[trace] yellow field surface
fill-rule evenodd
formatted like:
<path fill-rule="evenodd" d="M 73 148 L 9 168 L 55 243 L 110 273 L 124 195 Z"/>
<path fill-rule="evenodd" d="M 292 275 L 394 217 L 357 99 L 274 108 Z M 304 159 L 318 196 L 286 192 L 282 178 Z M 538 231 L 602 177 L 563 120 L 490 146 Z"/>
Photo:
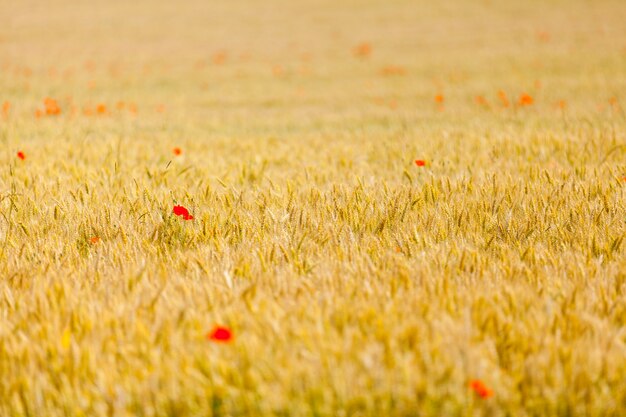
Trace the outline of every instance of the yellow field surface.
<path fill-rule="evenodd" d="M 0 0 L 0 416 L 17 416 L 622 416 L 626 415 L 626 4 L 625 0 L 328 1 L 158 1 Z"/>

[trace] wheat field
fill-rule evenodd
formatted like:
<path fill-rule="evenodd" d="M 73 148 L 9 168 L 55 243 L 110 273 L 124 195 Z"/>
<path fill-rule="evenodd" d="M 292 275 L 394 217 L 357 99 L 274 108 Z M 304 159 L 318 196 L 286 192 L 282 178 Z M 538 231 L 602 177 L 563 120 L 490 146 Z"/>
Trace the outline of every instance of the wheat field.
<path fill-rule="evenodd" d="M 624 416 L 626 405 L 626 2 L 619 0 L 480 1 L 356 0 L 180 1 L 0 0 L 0 416 Z"/>

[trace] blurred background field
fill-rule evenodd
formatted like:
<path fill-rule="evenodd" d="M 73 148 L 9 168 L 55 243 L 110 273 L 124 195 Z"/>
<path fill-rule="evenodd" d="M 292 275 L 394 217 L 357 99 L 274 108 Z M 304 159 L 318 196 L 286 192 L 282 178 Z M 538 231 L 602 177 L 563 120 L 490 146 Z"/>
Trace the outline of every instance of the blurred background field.
<path fill-rule="evenodd" d="M 620 0 L 480 1 L 136 1 L 0 1 L 0 416 L 400 415 L 622 415 L 626 413 L 626 258 L 624 253 L 626 164 L 626 2 Z M 234 338 L 221 342 L 210 336 L 216 325 L 230 329 Z M 193 221 L 172 214 L 175 205 L 187 207 Z"/>

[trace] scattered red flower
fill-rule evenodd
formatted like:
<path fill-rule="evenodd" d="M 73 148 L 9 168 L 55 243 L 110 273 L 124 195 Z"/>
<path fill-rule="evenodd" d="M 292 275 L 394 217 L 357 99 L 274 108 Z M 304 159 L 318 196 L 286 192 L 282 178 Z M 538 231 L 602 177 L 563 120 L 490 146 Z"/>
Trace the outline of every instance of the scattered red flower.
<path fill-rule="evenodd" d="M 96 108 L 96 112 L 99 114 L 103 115 L 107 113 L 107 109 L 105 104 L 98 104 Z"/>
<path fill-rule="evenodd" d="M 371 54 L 372 48 L 370 43 L 365 42 L 358 45 L 354 48 L 354 55 L 357 57 L 362 58 L 366 58 Z"/>
<path fill-rule="evenodd" d="M 177 205 L 173 207 L 173 213 L 178 216 L 182 216 L 184 220 L 193 220 L 194 218 L 185 207 L 178 205 Z"/>
<path fill-rule="evenodd" d="M 501 102 L 504 107 L 509 107 L 510 104 L 506 93 L 502 90 L 501 90 L 499 91 L 498 92 L 498 96 Z"/>
<path fill-rule="evenodd" d="M 550 41 L 551 37 L 549 32 L 545 31 L 540 31 L 536 33 L 537 39 L 540 42 L 546 43 Z"/>
<path fill-rule="evenodd" d="M 383 67 L 380 72 L 381 75 L 386 76 L 402 76 L 406 74 L 406 70 L 404 67 L 392 65 L 388 65 L 388 66 Z"/>
<path fill-rule="evenodd" d="M 61 114 L 61 109 L 57 101 L 49 97 L 44 99 L 45 114 L 50 116 L 57 115 Z"/>
<path fill-rule="evenodd" d="M 2 106 L 2 114 L 4 117 L 8 117 L 11 104 L 9 101 L 5 101 Z"/>
<path fill-rule="evenodd" d="M 532 96 L 526 93 L 525 93 L 521 95 L 519 99 L 519 104 L 522 106 L 528 106 L 533 104 L 534 102 L 534 100 Z"/>
<path fill-rule="evenodd" d="M 24 152 L 22 151 L 18 151 L 17 153 L 17 157 L 22 160 L 25 160 L 26 157 Z"/>
<path fill-rule="evenodd" d="M 424 160 L 419 160 L 419 159 L 414 161 L 416 165 L 416 166 L 420 167 L 424 167 L 426 165 L 426 161 Z"/>
<path fill-rule="evenodd" d="M 229 328 L 222 326 L 217 326 L 207 334 L 207 339 L 215 342 L 226 343 L 232 341 L 233 337 L 233 333 Z"/>
<path fill-rule="evenodd" d="M 212 57 L 212 61 L 214 65 L 221 65 L 225 63 L 227 58 L 227 52 L 225 51 L 219 51 L 215 53 L 214 53 Z"/>
<path fill-rule="evenodd" d="M 92 244 L 96 244 L 100 242 L 100 237 L 96 236 L 95 236 L 91 238 L 90 239 L 90 243 Z"/>
<path fill-rule="evenodd" d="M 177 156 L 179 156 L 183 153 L 182 152 L 181 148 L 176 147 L 176 148 L 173 149 L 173 153 Z"/>
<path fill-rule="evenodd" d="M 435 102 L 439 104 L 442 104 L 444 101 L 444 96 L 441 94 L 439 94 L 435 96 Z"/>
<path fill-rule="evenodd" d="M 483 106 L 487 106 L 488 104 L 488 103 L 484 96 L 483 96 L 480 95 L 475 97 L 475 102 L 479 105 Z"/>
<path fill-rule="evenodd" d="M 469 385 L 472 390 L 479 396 L 484 399 L 488 398 L 493 396 L 493 391 L 486 386 L 481 380 L 472 380 Z"/>

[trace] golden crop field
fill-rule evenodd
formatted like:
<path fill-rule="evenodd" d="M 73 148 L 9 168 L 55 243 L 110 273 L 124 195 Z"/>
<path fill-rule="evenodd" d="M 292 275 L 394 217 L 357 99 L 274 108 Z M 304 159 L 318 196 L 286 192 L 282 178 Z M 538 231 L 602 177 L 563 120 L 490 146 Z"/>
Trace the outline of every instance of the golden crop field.
<path fill-rule="evenodd" d="M 0 0 L 0 416 L 625 416 L 626 407 L 626 3 L 622 0 L 519 0 L 174 1 Z"/>

